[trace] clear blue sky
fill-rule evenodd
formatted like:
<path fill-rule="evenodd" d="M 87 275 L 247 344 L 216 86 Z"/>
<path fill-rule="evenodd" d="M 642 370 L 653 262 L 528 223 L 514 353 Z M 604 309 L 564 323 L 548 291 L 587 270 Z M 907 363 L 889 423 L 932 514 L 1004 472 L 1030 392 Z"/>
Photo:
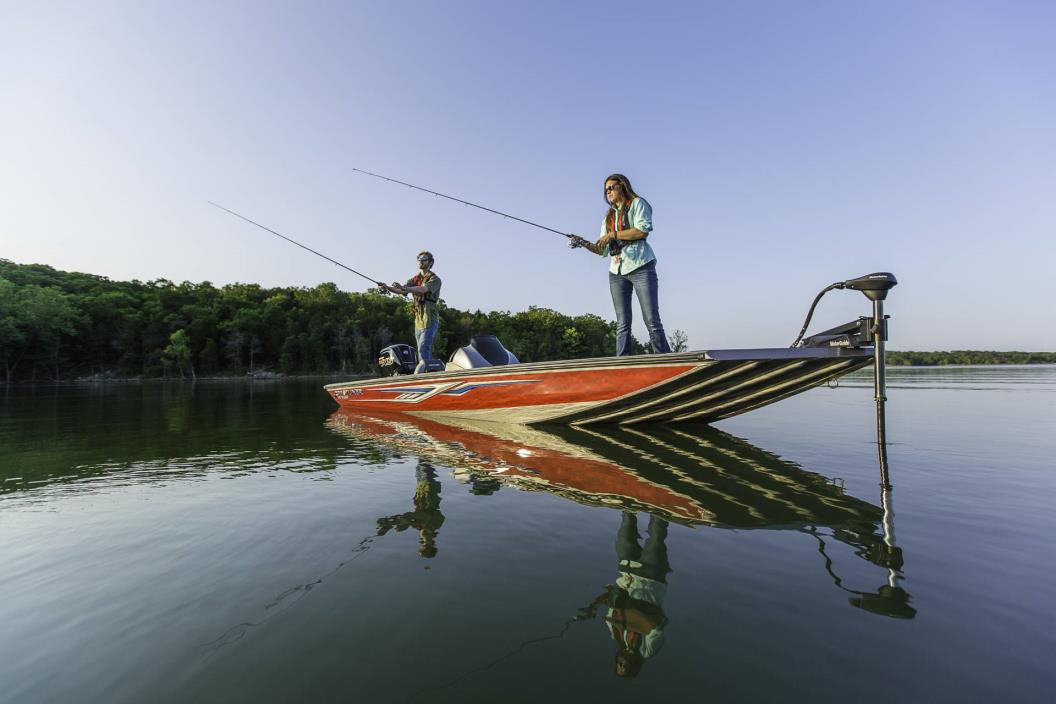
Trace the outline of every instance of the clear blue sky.
<path fill-rule="evenodd" d="M 901 282 L 889 298 L 893 349 L 1056 349 L 1056 40 L 1056 2 L 584 2 L 123 2 L 59 3 L 0 0 L 0 257 L 111 277 L 295 285 L 334 281 L 347 290 L 364 290 L 366 282 L 211 207 L 215 200 L 379 279 L 406 279 L 421 248 L 434 250 L 448 303 L 458 308 L 521 310 L 533 305 L 612 318 L 605 260 L 568 248 L 558 236 L 351 172 L 354 166 L 418 183 L 569 232 L 595 237 L 604 210 L 601 183 L 609 172 L 622 171 L 653 206 L 662 316 L 668 331 L 684 329 L 694 349 L 788 345 L 816 292 L 830 282 L 877 270 L 892 270 Z M 868 312 L 867 301 L 857 293 L 834 292 L 821 304 L 813 331 Z"/>

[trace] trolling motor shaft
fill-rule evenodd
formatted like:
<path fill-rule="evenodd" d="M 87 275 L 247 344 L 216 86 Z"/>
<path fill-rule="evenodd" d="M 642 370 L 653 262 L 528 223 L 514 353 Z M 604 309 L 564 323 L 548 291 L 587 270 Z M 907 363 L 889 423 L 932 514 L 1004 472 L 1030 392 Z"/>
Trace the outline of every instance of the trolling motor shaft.
<path fill-rule="evenodd" d="M 844 282 L 844 287 L 860 291 L 873 302 L 872 332 L 874 351 L 874 396 L 876 404 L 878 449 L 881 467 L 886 472 L 887 461 L 886 452 L 886 377 L 885 344 L 888 337 L 887 320 L 883 310 L 883 304 L 889 290 L 898 284 L 893 274 L 886 272 L 877 272 Z M 889 479 L 881 480 L 890 488 Z"/>
<path fill-rule="evenodd" d="M 837 347 L 842 346 L 859 347 L 871 344 L 874 349 L 874 396 L 877 407 L 877 434 L 881 465 L 886 468 L 886 420 L 885 415 L 886 387 L 885 343 L 888 338 L 887 317 L 883 310 L 883 303 L 889 290 L 898 284 L 896 278 L 890 272 L 876 272 L 856 278 L 831 284 L 820 292 L 814 300 L 799 334 L 791 347 L 807 346 Z M 804 339 L 805 333 L 817 304 L 825 293 L 835 289 L 850 289 L 862 292 L 873 304 L 873 318 L 862 317 L 855 321 L 831 329 Z"/>

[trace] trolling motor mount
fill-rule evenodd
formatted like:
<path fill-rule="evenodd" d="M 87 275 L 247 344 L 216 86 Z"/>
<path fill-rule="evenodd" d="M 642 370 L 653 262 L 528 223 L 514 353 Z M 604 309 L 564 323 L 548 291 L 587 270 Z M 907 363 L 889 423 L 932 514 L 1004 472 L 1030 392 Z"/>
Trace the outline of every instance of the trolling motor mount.
<path fill-rule="evenodd" d="M 809 348 L 828 347 L 839 347 L 858 348 L 873 345 L 875 338 L 873 321 L 871 317 L 862 316 L 856 320 L 824 331 L 803 339 L 800 346 Z M 886 324 L 885 322 L 883 333 L 886 339 Z"/>
<path fill-rule="evenodd" d="M 811 305 L 802 328 L 791 347 L 818 347 L 839 346 L 860 347 L 887 340 L 886 318 L 882 310 L 882 301 L 886 299 L 887 292 L 898 283 L 894 275 L 888 272 L 876 272 L 855 278 L 830 284 L 817 295 Z M 816 307 L 821 298 L 828 292 L 837 289 L 847 289 L 858 290 L 873 302 L 874 311 L 871 327 L 864 324 L 870 318 L 860 318 L 856 321 L 820 333 L 804 340 L 803 336 L 807 329 Z"/>

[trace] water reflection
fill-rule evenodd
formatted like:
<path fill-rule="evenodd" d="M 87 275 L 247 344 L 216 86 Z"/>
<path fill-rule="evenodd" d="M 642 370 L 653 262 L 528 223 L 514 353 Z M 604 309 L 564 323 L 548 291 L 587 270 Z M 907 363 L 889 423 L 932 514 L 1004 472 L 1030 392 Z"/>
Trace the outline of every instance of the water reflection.
<path fill-rule="evenodd" d="M 667 575 L 673 570 L 668 560 L 666 543 L 668 522 L 653 514 L 649 518 L 646 541 L 641 545 L 636 513 L 623 512 L 616 542 L 616 552 L 618 560 L 618 578 L 600 594 L 579 614 L 579 618 L 594 618 L 598 608 L 603 605 L 608 608 L 604 620 L 618 648 L 615 658 L 615 675 L 622 677 L 636 677 L 645 661 L 658 653 L 664 642 L 663 630 L 668 621 L 662 606 L 667 590 Z"/>
<path fill-rule="evenodd" d="M 436 536 L 445 519 L 440 510 L 440 496 L 441 486 L 436 477 L 436 470 L 424 460 L 419 460 L 416 472 L 416 489 L 413 499 L 413 510 L 405 513 L 379 518 L 377 522 L 379 536 L 383 536 L 394 528 L 398 533 L 410 528 L 417 529 L 419 536 L 419 555 L 425 558 L 434 558 L 437 553 Z"/>
<path fill-rule="evenodd" d="M 544 491 L 587 505 L 615 508 L 623 511 L 617 543 L 620 578 L 579 615 L 593 614 L 603 603 L 613 612 L 605 617 L 623 654 L 617 664 L 618 674 L 632 675 L 662 644 L 663 594 L 670 569 L 664 543 L 668 522 L 729 528 L 798 530 L 816 538 L 825 569 L 837 587 L 851 593 L 850 604 L 871 613 L 900 618 L 914 617 L 908 593 L 901 587 L 903 556 L 895 542 L 886 463 L 883 467 L 881 507 L 846 494 L 840 483 L 804 469 L 732 435 L 704 425 L 659 426 L 594 430 L 566 426 L 545 428 L 465 421 L 449 424 L 403 415 L 361 415 L 340 409 L 329 418 L 328 426 L 346 435 L 383 444 L 421 458 L 423 463 L 447 465 L 475 493 L 490 493 L 502 485 L 528 491 Z M 421 532 L 421 555 L 435 554 L 435 534 L 444 518 L 439 512 L 439 485 L 424 494 L 420 464 L 414 512 L 379 520 L 379 529 L 415 527 Z M 825 542 L 833 540 L 851 547 L 857 556 L 887 571 L 886 582 L 873 591 L 848 587 L 830 556 Z M 648 539 L 639 546 L 636 513 L 649 514 Z"/>
<path fill-rule="evenodd" d="M 879 445 L 879 452 L 881 467 L 881 500 L 883 508 L 882 539 L 871 544 L 865 557 L 872 563 L 887 568 L 887 581 L 872 592 L 859 591 L 844 586 L 843 581 L 834 570 L 832 561 L 826 553 L 824 540 L 815 529 L 810 532 L 819 541 L 819 552 L 825 556 L 827 570 L 838 587 L 854 595 L 848 599 L 851 605 L 872 613 L 896 618 L 911 619 L 916 615 L 916 610 L 909 604 L 911 596 L 898 584 L 902 578 L 902 569 L 904 562 L 902 550 L 895 543 L 893 512 L 891 489 L 885 445 Z"/>
<path fill-rule="evenodd" d="M 83 493 L 101 488 L 158 481 L 196 479 L 215 472 L 231 473 L 284 471 L 299 472 L 333 471 L 351 456 L 362 462 L 384 462 L 386 457 L 376 453 L 376 442 L 356 448 L 328 433 L 319 423 L 331 410 L 330 400 L 320 398 L 318 383 L 257 383 L 105 385 L 86 388 L 23 389 L 0 399 L 0 499 L 25 492 L 33 494 L 46 487 L 53 493 Z"/>

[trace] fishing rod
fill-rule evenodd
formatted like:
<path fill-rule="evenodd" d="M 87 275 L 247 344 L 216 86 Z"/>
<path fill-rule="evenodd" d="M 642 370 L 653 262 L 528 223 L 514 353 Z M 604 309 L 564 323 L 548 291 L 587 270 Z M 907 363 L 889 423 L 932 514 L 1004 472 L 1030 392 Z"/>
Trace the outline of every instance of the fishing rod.
<path fill-rule="evenodd" d="M 577 235 L 567 233 L 506 213 L 458 198 L 378 174 L 353 167 L 351 170 L 370 176 L 402 185 L 470 206 L 532 226 L 569 238 L 570 242 L 575 242 L 580 239 Z"/>
<path fill-rule="evenodd" d="M 383 285 L 379 280 L 370 277 L 352 268 L 298 242 L 286 236 L 212 201 L 207 201 L 212 205 L 256 226 L 289 242 L 329 261 L 336 265 L 345 269 L 379 286 Z"/>

